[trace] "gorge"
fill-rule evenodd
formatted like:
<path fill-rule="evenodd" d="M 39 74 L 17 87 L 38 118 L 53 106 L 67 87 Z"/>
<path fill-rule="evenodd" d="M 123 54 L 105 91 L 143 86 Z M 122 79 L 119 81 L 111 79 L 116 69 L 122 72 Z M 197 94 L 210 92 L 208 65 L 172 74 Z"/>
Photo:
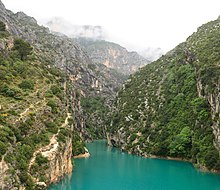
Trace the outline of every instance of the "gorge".
<path fill-rule="evenodd" d="M 0 189 L 4 190 L 11 189 L 15 190 L 26 189 L 45 189 L 52 183 L 57 183 L 67 174 L 77 175 L 74 171 L 78 164 L 90 163 L 90 158 L 86 160 L 74 160 L 73 157 L 87 152 L 86 146 L 91 147 L 91 164 L 96 161 L 95 154 L 101 160 L 100 154 L 117 168 L 124 164 L 119 162 L 124 157 L 135 161 L 130 162 L 133 173 L 139 171 L 137 163 L 153 162 L 152 167 L 158 160 L 148 159 L 141 157 L 152 157 L 172 158 L 189 161 L 199 169 L 214 172 L 220 172 L 220 108 L 219 104 L 220 100 L 220 40 L 220 18 L 203 25 L 184 42 L 180 44 L 168 53 L 152 63 L 134 52 L 129 52 L 124 48 L 117 44 L 104 41 L 92 41 L 88 39 L 74 39 L 52 32 L 43 26 L 39 26 L 36 20 L 22 12 L 14 13 L 6 9 L 0 0 L 0 177 Z M 174 173 L 187 168 L 186 175 L 192 172 L 192 178 L 197 179 L 197 172 L 187 163 L 180 163 L 161 160 L 159 165 L 154 167 L 170 168 L 174 167 Z M 219 188 L 219 175 L 205 175 L 206 187 L 213 183 L 213 189 Z M 92 144 L 85 144 L 97 139 L 108 139 L 108 144 L 122 151 L 141 156 L 137 157 L 120 152 L 114 148 L 109 152 L 103 142 L 96 142 Z M 115 181 L 116 188 L 128 188 L 120 186 L 120 181 Z M 145 171 L 140 170 L 140 179 L 146 175 Z M 118 155 L 118 160 L 113 160 L 114 153 Z M 204 181 L 200 172 L 198 180 Z M 189 188 L 195 189 L 193 182 Z M 176 168 L 176 164 L 184 165 Z M 121 174 L 128 170 L 122 169 Z M 135 177 L 130 174 L 130 178 Z M 142 186 L 146 186 L 145 181 Z"/>

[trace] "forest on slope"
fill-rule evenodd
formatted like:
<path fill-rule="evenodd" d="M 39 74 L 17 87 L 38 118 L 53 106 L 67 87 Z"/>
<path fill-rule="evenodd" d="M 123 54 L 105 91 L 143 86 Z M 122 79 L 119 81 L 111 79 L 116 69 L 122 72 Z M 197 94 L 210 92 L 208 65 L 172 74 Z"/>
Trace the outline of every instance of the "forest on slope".
<path fill-rule="evenodd" d="M 220 170 L 220 160 L 219 156 L 220 148 L 220 134 L 219 130 L 220 108 L 219 104 L 220 100 L 220 42 L 219 38 L 220 34 L 220 17 L 218 19 L 203 25 L 183 43 L 179 44 L 178 46 L 156 61 L 144 67 L 130 77 L 119 92 L 115 102 L 115 109 L 109 130 L 110 136 L 109 143 L 128 152 L 144 156 L 150 156 L 155 155 L 161 157 L 173 157 L 191 161 L 200 167 L 204 167 L 210 170 Z"/>

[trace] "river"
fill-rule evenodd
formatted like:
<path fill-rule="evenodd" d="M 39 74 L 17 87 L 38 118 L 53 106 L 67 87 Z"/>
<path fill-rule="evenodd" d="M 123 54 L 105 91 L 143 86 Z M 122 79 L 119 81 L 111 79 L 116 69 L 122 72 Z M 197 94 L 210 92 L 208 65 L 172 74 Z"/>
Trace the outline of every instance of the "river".
<path fill-rule="evenodd" d="M 74 170 L 71 176 L 67 176 L 59 183 L 50 187 L 49 190 L 220 190 L 220 175 L 201 172 L 195 169 L 190 163 L 184 162 L 150 158 L 145 158 L 121 152 L 120 150 L 107 146 L 106 141 L 102 140 L 101 141 L 97 141 L 87 144 L 87 147 L 91 155 L 90 158 L 86 158 L 76 159 L 75 162 Z"/>

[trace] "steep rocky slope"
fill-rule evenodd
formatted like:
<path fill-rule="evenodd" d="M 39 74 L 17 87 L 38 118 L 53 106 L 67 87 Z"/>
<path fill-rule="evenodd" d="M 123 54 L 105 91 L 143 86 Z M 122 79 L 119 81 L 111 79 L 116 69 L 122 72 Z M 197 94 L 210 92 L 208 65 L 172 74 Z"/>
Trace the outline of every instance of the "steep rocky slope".
<path fill-rule="evenodd" d="M 115 104 L 115 109 L 109 130 L 109 143 L 128 152 L 144 156 L 175 157 L 192 161 L 196 165 L 212 170 L 220 170 L 220 160 L 219 156 L 220 150 L 220 128 L 219 124 L 220 114 L 220 91 L 220 43 L 219 39 L 220 33 L 220 18 L 219 18 L 200 27 L 197 32 L 192 35 L 184 42 L 158 60 L 146 66 L 132 76 L 130 78 L 119 92 Z"/>
<path fill-rule="evenodd" d="M 80 101 L 73 83 L 65 73 L 56 68 L 49 66 L 46 61 L 40 56 L 36 56 L 37 49 L 31 47 L 30 44 L 18 38 L 13 37 L 6 31 L 4 23 L 0 21 L 0 189 L 43 189 L 51 183 L 59 181 L 64 175 L 72 172 L 72 156 L 84 152 L 84 144 L 79 135 L 78 124 L 76 118 L 76 112 L 80 111 L 78 105 Z"/>
<path fill-rule="evenodd" d="M 35 55 L 49 67 L 57 67 L 68 73 L 69 78 L 72 82 L 75 89 L 77 89 L 77 96 L 78 96 L 87 100 L 98 96 L 104 103 L 103 107 L 109 107 L 117 89 L 122 82 L 122 80 L 117 73 L 115 74 L 103 65 L 93 63 L 92 61 L 80 46 L 71 39 L 65 36 L 58 36 L 53 34 L 46 28 L 42 26 L 39 26 L 34 18 L 28 16 L 21 12 L 15 14 L 10 11 L 5 9 L 4 5 L 0 1 L 0 20 L 5 23 L 9 32 L 16 36 L 18 36 L 25 40 L 29 41 L 35 49 Z M 81 111 L 76 113 L 76 117 L 79 131 L 82 137 L 87 140 L 92 138 L 90 131 L 95 131 L 95 133 L 100 133 L 96 131 L 102 131 L 104 123 L 103 119 L 105 115 L 97 113 L 95 118 L 88 115 L 86 110 L 83 111 L 80 101 L 78 106 Z M 90 117 L 94 122 L 90 121 Z M 87 107 L 83 108 L 87 110 Z"/>
<path fill-rule="evenodd" d="M 110 42 L 103 40 L 97 40 L 86 38 L 79 38 L 75 39 L 81 46 L 85 48 L 85 50 L 90 56 L 94 63 L 99 63 L 104 65 L 109 68 L 116 70 L 117 72 L 126 76 L 131 74 L 150 62 L 136 52 L 130 52 L 125 49 L 127 48 L 122 47 L 119 45 L 115 43 Z"/>
<path fill-rule="evenodd" d="M 105 115 L 95 111 L 96 121 L 92 116 L 93 125 L 88 125 L 85 121 L 88 113 L 82 107 L 83 101 L 87 101 L 94 97 L 99 97 L 102 101 L 101 108 L 108 106 L 114 96 L 115 86 L 114 81 L 114 77 L 97 64 L 93 64 L 85 52 L 73 40 L 63 36 L 58 36 L 51 34 L 47 28 L 39 26 L 34 18 L 29 17 L 23 13 L 14 13 L 5 9 L 4 5 L 0 2 L 0 100 L 0 137 L 0 185 L 1 189 L 31 189 L 36 188 L 43 189 L 51 183 L 59 181 L 64 175 L 72 171 L 72 156 L 85 152 L 83 139 L 90 140 L 94 134 L 104 135 L 103 128 L 98 128 L 103 126 Z"/>

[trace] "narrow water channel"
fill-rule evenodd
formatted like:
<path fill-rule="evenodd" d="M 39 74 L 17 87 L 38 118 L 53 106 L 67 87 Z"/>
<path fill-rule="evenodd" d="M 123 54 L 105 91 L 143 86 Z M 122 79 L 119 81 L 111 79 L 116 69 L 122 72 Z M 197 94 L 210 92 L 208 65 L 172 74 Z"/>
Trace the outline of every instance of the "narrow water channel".
<path fill-rule="evenodd" d="M 75 165 L 73 173 L 70 177 L 65 177 L 59 184 L 53 185 L 48 190 L 220 190 L 220 175 L 200 172 L 193 167 L 192 164 L 185 162 L 157 159 L 144 158 L 137 156 L 127 154 L 120 151 L 118 149 L 107 146 L 106 141 L 102 140 L 87 144 L 91 157 L 89 158 L 84 158 L 75 160 Z"/>

